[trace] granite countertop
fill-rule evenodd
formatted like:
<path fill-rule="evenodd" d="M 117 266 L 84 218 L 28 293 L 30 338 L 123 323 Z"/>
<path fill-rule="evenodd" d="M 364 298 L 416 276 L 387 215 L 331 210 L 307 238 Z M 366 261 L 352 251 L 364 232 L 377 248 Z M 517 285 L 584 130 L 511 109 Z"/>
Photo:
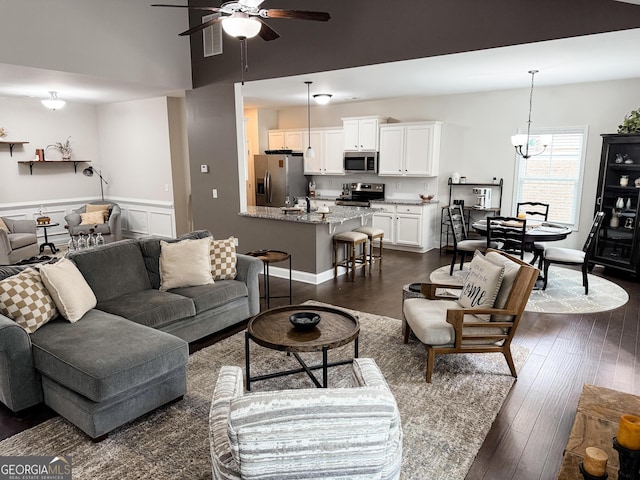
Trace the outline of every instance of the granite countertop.
<path fill-rule="evenodd" d="M 371 203 L 392 204 L 415 205 L 422 205 L 437 204 L 440 202 L 436 199 L 425 202 L 418 198 L 412 199 L 387 198 L 383 200 L 375 200 Z M 312 200 L 329 201 L 335 201 L 337 198 L 337 196 L 320 195 L 313 198 Z"/>
<path fill-rule="evenodd" d="M 280 207 L 270 207 L 248 206 L 247 211 L 238 213 L 239 215 L 248 217 L 277 220 L 313 224 L 340 224 L 348 220 L 357 219 L 371 215 L 382 210 L 377 208 L 344 206 L 334 206 L 330 207 L 329 212 L 324 220 L 321 214 L 314 211 L 308 214 L 304 211 L 297 213 L 284 213 Z"/>

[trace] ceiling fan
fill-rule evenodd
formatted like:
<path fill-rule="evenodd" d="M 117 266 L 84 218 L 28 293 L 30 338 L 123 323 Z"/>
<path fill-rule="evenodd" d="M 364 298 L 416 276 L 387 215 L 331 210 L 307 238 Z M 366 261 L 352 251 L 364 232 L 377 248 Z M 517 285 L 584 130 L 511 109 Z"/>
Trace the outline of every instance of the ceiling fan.
<path fill-rule="evenodd" d="M 330 17 L 329 13 L 309 11 L 278 9 L 261 9 L 260 6 L 265 0 L 240 0 L 223 3 L 220 7 L 205 6 L 155 4 L 151 6 L 178 8 L 187 8 L 193 10 L 204 10 L 214 13 L 219 12 L 221 16 L 195 26 L 179 34 L 183 36 L 199 32 L 212 25 L 221 22 L 225 32 L 239 39 L 251 38 L 258 35 L 265 41 L 275 40 L 281 36 L 261 19 L 298 19 L 318 21 L 328 21 Z"/>

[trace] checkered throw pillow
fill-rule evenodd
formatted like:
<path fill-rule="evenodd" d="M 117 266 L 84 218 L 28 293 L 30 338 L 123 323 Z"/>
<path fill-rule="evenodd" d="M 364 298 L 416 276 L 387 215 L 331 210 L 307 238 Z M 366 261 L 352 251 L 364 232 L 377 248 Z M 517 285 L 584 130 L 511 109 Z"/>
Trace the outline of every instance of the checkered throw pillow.
<path fill-rule="evenodd" d="M 214 279 L 215 280 L 235 279 L 237 273 L 236 264 L 236 260 L 235 237 L 230 237 L 225 240 L 212 240 L 210 249 L 211 265 L 211 272 Z"/>
<path fill-rule="evenodd" d="M 52 298 L 42 283 L 39 272 L 32 268 L 27 268 L 16 275 L 0 280 L 0 313 L 13 320 L 28 332 L 32 333 L 51 319 L 56 317 L 58 313 Z"/>

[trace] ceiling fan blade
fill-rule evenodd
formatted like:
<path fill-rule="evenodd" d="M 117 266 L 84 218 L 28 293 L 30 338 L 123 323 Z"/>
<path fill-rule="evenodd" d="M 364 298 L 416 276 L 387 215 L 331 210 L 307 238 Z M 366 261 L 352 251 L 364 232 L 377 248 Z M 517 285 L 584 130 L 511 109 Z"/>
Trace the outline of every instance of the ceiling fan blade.
<path fill-rule="evenodd" d="M 195 26 L 179 34 L 179 36 L 187 36 L 201 31 L 212 25 L 216 24 L 222 20 L 223 19 L 219 17 L 214 19 L 213 19 L 203 23 Z"/>
<path fill-rule="evenodd" d="M 156 7 L 160 7 L 183 8 L 187 8 L 195 10 L 202 10 L 215 12 L 222 11 L 222 9 L 218 7 L 205 7 L 197 6 L 181 5 L 159 4 L 153 4 L 151 6 Z"/>
<path fill-rule="evenodd" d="M 275 30 L 265 23 L 260 20 L 262 24 L 261 30 L 259 31 L 259 35 L 263 40 L 267 41 L 271 41 L 276 39 L 280 37 L 280 36 Z"/>
<path fill-rule="evenodd" d="M 331 18 L 329 13 L 325 12 L 304 11 L 298 10 L 272 9 L 265 9 L 260 12 L 265 14 L 267 18 L 296 19 L 320 21 L 327 21 Z"/>

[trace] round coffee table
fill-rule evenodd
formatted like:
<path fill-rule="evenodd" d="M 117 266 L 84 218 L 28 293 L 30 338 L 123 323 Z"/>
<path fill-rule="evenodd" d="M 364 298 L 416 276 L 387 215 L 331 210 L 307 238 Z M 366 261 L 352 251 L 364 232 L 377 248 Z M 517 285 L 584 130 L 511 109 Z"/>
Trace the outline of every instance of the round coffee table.
<path fill-rule="evenodd" d="M 354 341 L 354 358 L 358 358 L 358 345 L 359 323 L 356 318 L 345 311 L 329 307 L 310 305 L 293 305 L 267 310 L 257 315 L 249 321 L 245 335 L 246 389 L 250 390 L 251 382 L 303 372 L 306 372 L 317 387 L 327 388 L 327 371 L 328 367 L 352 363 L 352 359 L 328 363 L 328 350 Z M 292 354 L 300 364 L 301 368 L 250 377 L 250 338 L 257 344 L 270 349 L 282 351 Z M 299 330 L 293 327 L 289 319 L 292 314 L 301 312 L 312 312 L 320 315 L 321 319 L 317 326 L 308 330 Z M 322 364 L 308 366 L 298 354 L 298 352 L 318 352 L 322 352 L 323 359 Z M 322 369 L 323 373 L 322 384 L 312 372 L 318 369 Z"/>

